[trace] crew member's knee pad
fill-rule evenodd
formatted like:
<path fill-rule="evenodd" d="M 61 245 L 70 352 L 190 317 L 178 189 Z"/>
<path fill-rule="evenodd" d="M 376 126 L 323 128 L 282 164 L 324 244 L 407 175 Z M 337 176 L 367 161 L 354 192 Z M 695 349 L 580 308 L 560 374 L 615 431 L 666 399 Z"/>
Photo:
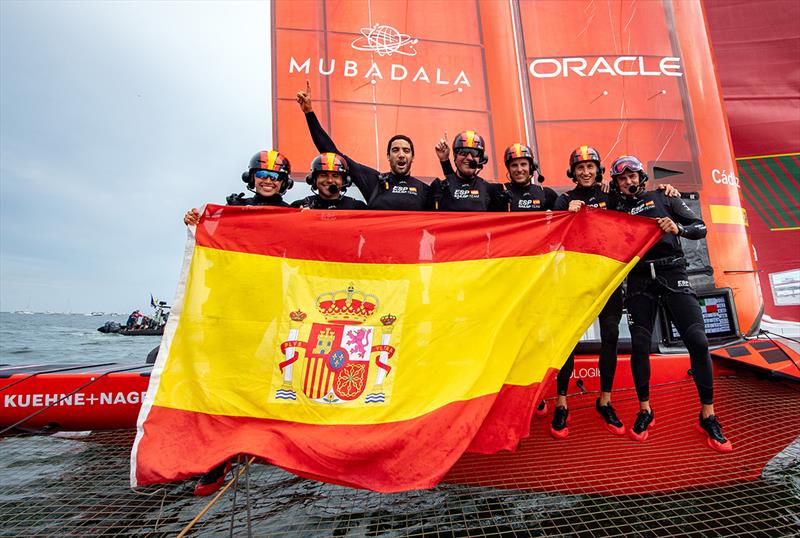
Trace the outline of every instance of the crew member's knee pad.
<path fill-rule="evenodd" d="M 687 328 L 683 337 L 684 344 L 691 354 L 693 352 L 704 353 L 708 348 L 708 340 L 702 324 L 700 323 L 694 323 Z"/>

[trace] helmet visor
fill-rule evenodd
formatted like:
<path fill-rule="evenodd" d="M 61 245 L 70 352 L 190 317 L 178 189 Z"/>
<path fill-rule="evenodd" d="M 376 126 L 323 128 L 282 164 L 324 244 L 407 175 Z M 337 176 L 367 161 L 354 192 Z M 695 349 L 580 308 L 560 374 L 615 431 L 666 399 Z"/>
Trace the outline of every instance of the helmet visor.
<path fill-rule="evenodd" d="M 611 172 L 614 176 L 623 174 L 626 170 L 634 172 L 644 172 L 642 164 L 639 160 L 633 157 L 623 157 L 614 162 Z"/>

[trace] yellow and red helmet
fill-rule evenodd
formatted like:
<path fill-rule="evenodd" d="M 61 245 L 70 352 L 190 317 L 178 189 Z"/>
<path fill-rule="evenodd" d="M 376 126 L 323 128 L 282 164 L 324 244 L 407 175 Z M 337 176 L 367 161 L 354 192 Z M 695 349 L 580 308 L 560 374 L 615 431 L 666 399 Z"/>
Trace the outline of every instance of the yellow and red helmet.
<path fill-rule="evenodd" d="M 594 179 L 599 183 L 602 179 L 602 175 L 605 170 L 601 163 L 601 158 L 599 153 L 595 148 L 586 145 L 582 145 L 573 150 L 569 159 L 569 168 L 566 173 L 568 177 L 574 180 L 575 178 L 574 170 L 576 165 L 581 162 L 591 161 L 597 165 L 598 170 L 597 177 Z"/>
<path fill-rule="evenodd" d="M 482 154 L 485 153 L 485 142 L 482 136 L 474 131 L 463 131 L 454 137 L 453 146 L 453 151 L 457 152 L 462 149 L 474 149 L 479 150 Z"/>
<path fill-rule="evenodd" d="M 281 182 L 280 194 L 284 194 L 287 189 L 291 188 L 293 183 L 289 176 L 291 172 L 291 166 L 289 160 L 282 154 L 275 150 L 264 150 L 253 155 L 249 163 L 248 168 L 242 175 L 242 180 L 248 185 L 248 189 L 252 190 L 254 186 L 253 174 L 259 170 L 263 170 L 278 173 Z"/>
<path fill-rule="evenodd" d="M 306 182 L 314 188 L 316 185 L 316 178 L 319 173 L 324 171 L 333 172 L 339 172 L 342 176 L 342 185 L 344 189 L 351 185 L 351 179 L 348 172 L 348 166 L 346 160 L 338 154 L 329 152 L 323 153 L 314 158 L 311 164 L 310 173 L 306 178 Z"/>
<path fill-rule="evenodd" d="M 520 143 L 516 143 L 506 147 L 504 154 L 504 163 L 507 169 L 509 164 L 513 159 L 520 158 L 525 158 L 529 160 L 532 172 L 538 169 L 538 164 L 535 159 L 531 148 L 524 144 Z"/>

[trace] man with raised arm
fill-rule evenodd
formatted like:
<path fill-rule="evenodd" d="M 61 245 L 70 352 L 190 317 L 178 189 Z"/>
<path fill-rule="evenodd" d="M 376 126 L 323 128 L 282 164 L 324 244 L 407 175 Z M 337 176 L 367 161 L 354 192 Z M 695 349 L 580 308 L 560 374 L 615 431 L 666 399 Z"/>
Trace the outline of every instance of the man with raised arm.
<path fill-rule="evenodd" d="M 407 135 L 397 134 L 390 138 L 387 145 L 387 158 L 391 172 L 383 173 L 352 159 L 338 149 L 313 112 L 310 85 L 307 80 L 306 90 L 297 93 L 296 99 L 305 116 L 312 139 L 318 151 L 322 153 L 335 153 L 341 155 L 347 163 L 353 183 L 362 194 L 367 203 L 368 209 L 389 210 L 432 210 L 432 202 L 430 188 L 426 183 L 410 175 L 411 166 L 414 158 L 414 148 L 412 140 Z"/>

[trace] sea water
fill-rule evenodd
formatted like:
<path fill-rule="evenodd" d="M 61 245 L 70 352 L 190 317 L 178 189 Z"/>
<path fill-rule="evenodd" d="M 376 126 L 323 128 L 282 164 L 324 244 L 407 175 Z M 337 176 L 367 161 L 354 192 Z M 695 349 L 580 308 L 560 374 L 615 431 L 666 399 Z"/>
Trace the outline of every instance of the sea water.
<path fill-rule="evenodd" d="M 112 362 L 127 364 L 145 363 L 148 352 L 160 344 L 161 336 L 127 336 L 116 334 L 105 334 L 96 330 L 109 320 L 124 324 L 128 316 L 92 316 L 81 314 L 24 314 L 0 312 L 0 365 L 42 364 L 47 365 L 72 364 L 92 364 Z"/>

